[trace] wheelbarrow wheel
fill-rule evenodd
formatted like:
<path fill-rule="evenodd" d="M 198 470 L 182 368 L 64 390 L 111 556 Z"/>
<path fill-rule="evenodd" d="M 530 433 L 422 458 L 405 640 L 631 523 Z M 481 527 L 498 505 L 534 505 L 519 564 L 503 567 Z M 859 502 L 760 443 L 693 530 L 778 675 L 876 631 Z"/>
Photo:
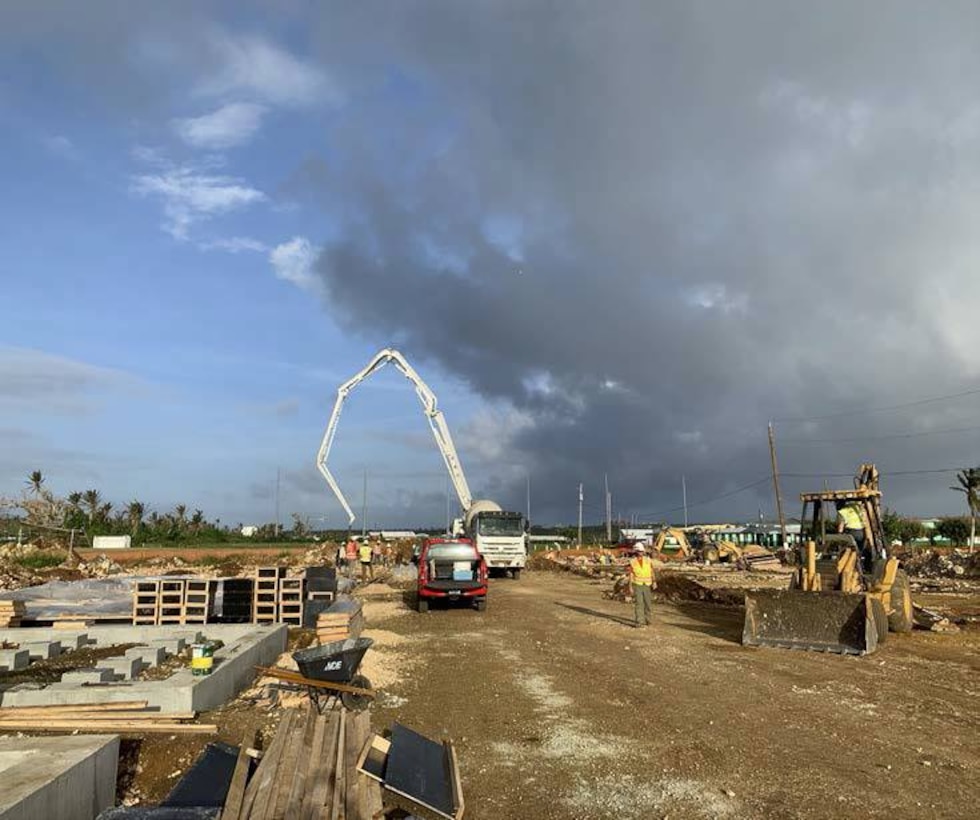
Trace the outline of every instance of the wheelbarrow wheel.
<path fill-rule="evenodd" d="M 371 697 L 367 695 L 362 695 L 350 692 L 341 692 L 341 702 L 348 710 L 357 712 L 362 711 L 370 704 Z M 364 675 L 355 675 L 350 682 L 351 686 L 367 689 L 371 689 L 371 683 Z"/>

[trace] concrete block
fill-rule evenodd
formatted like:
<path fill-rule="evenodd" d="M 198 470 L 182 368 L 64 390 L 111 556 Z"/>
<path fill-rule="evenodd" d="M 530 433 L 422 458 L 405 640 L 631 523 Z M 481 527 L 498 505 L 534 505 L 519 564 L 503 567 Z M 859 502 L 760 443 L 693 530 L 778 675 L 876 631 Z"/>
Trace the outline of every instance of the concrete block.
<path fill-rule="evenodd" d="M 164 647 L 139 646 L 141 647 L 134 647 L 126 651 L 125 657 L 135 657 L 140 658 L 145 665 L 152 667 L 157 666 L 165 660 L 166 655 L 166 651 Z"/>
<path fill-rule="evenodd" d="M 158 646 L 163 647 L 168 656 L 176 655 L 182 652 L 185 648 L 187 644 L 186 640 L 180 636 L 176 638 L 154 640 L 149 642 L 149 646 Z"/>
<path fill-rule="evenodd" d="M 114 681 L 116 674 L 113 669 L 104 667 L 100 668 L 79 670 L 64 673 L 61 677 L 61 683 L 66 684 L 81 685 L 93 683 L 104 683 Z"/>
<path fill-rule="evenodd" d="M 0 817 L 4 820 L 89 820 L 114 804 L 120 739 L 115 736 L 94 736 L 79 735 L 58 737 L 0 737 L 0 777 L 4 786 L 0 789 Z"/>
<path fill-rule="evenodd" d="M 41 642 L 21 643 L 20 649 L 28 649 L 31 662 L 50 659 L 58 657 L 62 653 L 60 641 L 45 641 Z"/>
<path fill-rule="evenodd" d="M 137 678 L 142 670 L 143 664 L 141 658 L 137 657 L 109 658 L 100 662 L 100 668 L 111 669 L 117 677 L 121 677 L 125 680 L 133 680 Z"/>
<path fill-rule="evenodd" d="M 88 645 L 89 641 L 87 633 L 69 634 L 61 639 L 62 647 L 65 651 L 72 651 L 84 648 Z"/>
<path fill-rule="evenodd" d="M 7 649 L 5 650 L 0 650 L 0 670 L 11 672 L 20 670 L 29 666 L 30 660 L 29 650 L 25 649 Z"/>

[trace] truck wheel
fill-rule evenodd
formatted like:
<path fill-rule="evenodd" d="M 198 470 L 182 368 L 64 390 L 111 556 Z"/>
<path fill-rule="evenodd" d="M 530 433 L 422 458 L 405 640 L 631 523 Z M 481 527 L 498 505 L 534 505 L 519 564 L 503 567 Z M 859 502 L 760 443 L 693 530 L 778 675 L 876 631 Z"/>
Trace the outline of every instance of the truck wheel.
<path fill-rule="evenodd" d="M 911 632 L 913 628 L 913 609 L 909 581 L 907 573 L 901 569 L 897 571 L 895 580 L 890 591 L 890 604 L 892 611 L 888 618 L 889 627 L 891 631 L 901 633 Z"/>
<path fill-rule="evenodd" d="M 486 610 L 487 603 L 486 598 L 480 598 L 475 601 L 475 607 L 478 612 L 482 612 Z"/>
<path fill-rule="evenodd" d="M 371 703 L 371 697 L 368 695 L 364 695 L 348 692 L 341 692 L 341 701 L 348 710 L 358 712 L 366 708 Z M 350 685 L 358 688 L 371 689 L 371 682 L 363 675 L 355 675 L 350 682 Z"/>
<path fill-rule="evenodd" d="M 419 598 L 417 604 L 417 609 L 419 613 L 427 613 L 429 610 L 429 602 L 423 598 Z"/>
<path fill-rule="evenodd" d="M 520 580 L 521 574 L 521 569 L 517 568 L 512 570 L 512 576 L 514 581 Z"/>

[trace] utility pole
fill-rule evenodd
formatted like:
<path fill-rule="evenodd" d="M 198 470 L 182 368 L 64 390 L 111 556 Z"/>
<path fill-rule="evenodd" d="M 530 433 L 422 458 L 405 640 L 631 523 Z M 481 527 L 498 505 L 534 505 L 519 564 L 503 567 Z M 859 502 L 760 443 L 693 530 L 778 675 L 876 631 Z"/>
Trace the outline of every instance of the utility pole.
<path fill-rule="evenodd" d="M 580 482 L 579 488 L 578 503 L 578 547 L 581 548 L 582 542 L 582 518 L 583 502 L 584 498 L 583 493 L 583 486 Z"/>
<path fill-rule="evenodd" d="M 607 543 L 612 544 L 612 532 L 611 509 L 611 495 L 609 490 L 608 475 L 607 472 L 604 477 L 605 481 L 606 519 L 606 525 Z"/>
<path fill-rule="evenodd" d="M 526 516 L 528 532 L 530 532 L 531 524 L 531 497 L 530 493 L 531 491 L 530 475 L 527 473 L 526 480 Z"/>
<path fill-rule="evenodd" d="M 275 537 L 278 539 L 281 527 L 280 504 L 280 486 L 281 470 L 277 466 L 275 501 Z"/>
<path fill-rule="evenodd" d="M 684 524 L 685 528 L 688 527 L 688 510 L 687 505 L 686 482 L 686 477 L 682 474 L 682 493 L 683 497 L 684 517 Z"/>
<path fill-rule="evenodd" d="M 362 506 L 362 537 L 366 536 L 367 532 L 367 522 L 366 518 L 367 506 L 367 471 L 365 467 L 363 474 Z"/>
<path fill-rule="evenodd" d="M 783 511 L 781 492 L 779 482 L 779 477 L 775 445 L 774 428 L 772 421 L 768 422 L 768 439 L 770 452 L 772 475 L 777 512 L 779 522 L 782 544 L 783 549 L 788 547 L 785 521 Z"/>

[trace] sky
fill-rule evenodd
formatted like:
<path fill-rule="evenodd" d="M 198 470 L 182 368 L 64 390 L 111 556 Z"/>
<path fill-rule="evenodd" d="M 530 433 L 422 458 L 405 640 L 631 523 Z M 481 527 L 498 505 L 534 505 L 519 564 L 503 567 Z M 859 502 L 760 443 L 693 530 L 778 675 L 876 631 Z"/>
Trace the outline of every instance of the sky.
<path fill-rule="evenodd" d="M 678 2 L 267 2 L 142 4 L 7 1 L 0 6 L 0 493 L 19 494 L 29 470 L 41 469 L 57 493 L 96 487 L 118 506 L 136 498 L 162 512 L 181 502 L 230 524 L 273 520 L 277 470 L 283 520 L 295 511 L 320 527 L 347 524 L 313 462 L 338 386 L 386 345 L 401 349 L 439 397 L 474 494 L 523 512 L 529 480 L 535 522 L 573 522 L 582 482 L 586 522 L 602 519 L 606 474 L 617 517 L 680 521 L 684 477 L 692 520 L 740 520 L 774 514 L 766 426 L 773 423 L 788 511 L 801 490 L 847 484 L 861 461 L 879 464 L 887 506 L 926 517 L 961 511 L 952 470 L 980 463 L 980 230 L 980 58 L 976 4 L 833 2 L 821 4 Z M 446 517 L 446 474 L 410 384 L 389 368 L 358 387 L 345 407 L 330 464 L 358 513 L 366 471 L 370 527 L 440 525 Z"/>

